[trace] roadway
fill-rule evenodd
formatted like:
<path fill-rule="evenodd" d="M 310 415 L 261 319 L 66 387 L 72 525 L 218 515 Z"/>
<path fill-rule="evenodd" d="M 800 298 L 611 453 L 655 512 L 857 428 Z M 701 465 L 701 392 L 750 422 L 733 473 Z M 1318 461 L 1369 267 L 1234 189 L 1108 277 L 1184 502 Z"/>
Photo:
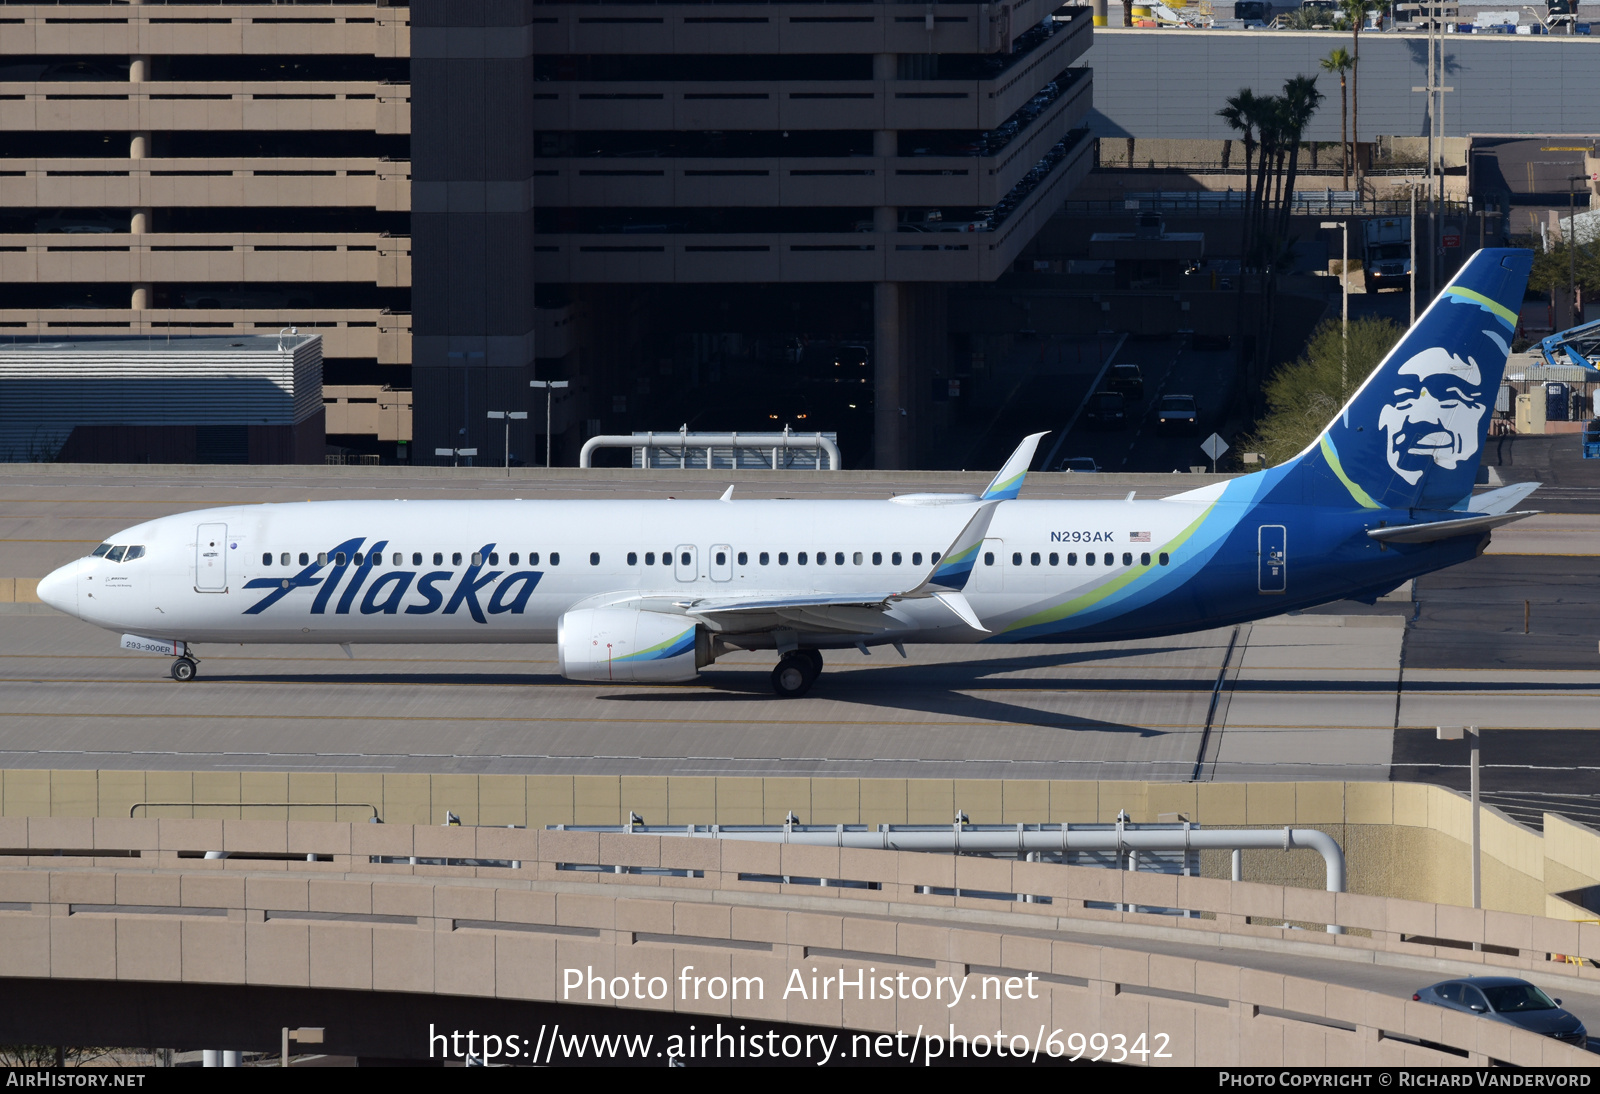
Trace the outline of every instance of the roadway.
<path fill-rule="evenodd" d="M 561 681 L 551 646 L 357 646 L 350 661 L 335 647 L 202 647 L 201 678 L 185 686 L 167 680 L 165 660 L 120 651 L 114 636 L 31 603 L 0 606 L 0 767 L 719 774 L 1148 779 L 1462 778 L 1461 760 L 1431 745 L 1433 724 L 1480 724 L 1516 739 L 1493 757 L 1489 789 L 1586 794 L 1600 761 L 1593 709 L 1600 692 L 1593 557 L 1568 557 L 1573 545 L 1600 543 L 1600 516 L 1545 516 L 1497 532 L 1491 555 L 1422 581 L 1379 606 L 1336 605 L 1311 613 L 1169 639 L 1080 646 L 912 647 L 904 663 L 891 651 L 829 654 L 827 672 L 806 699 L 779 702 L 768 690 L 771 655 L 733 654 L 688 686 L 602 686 Z M 161 514 L 233 502 L 340 497 L 717 496 L 727 477 L 514 472 L 510 481 L 483 470 L 459 473 L 302 469 L 34 469 L 0 468 L 0 576 L 37 577 L 121 527 Z M 896 490 L 975 489 L 988 476 L 893 473 L 770 475 L 739 474 L 739 496 L 883 496 Z M 1191 486 L 1207 477 L 1033 475 L 1028 496 L 1110 496 Z M 1520 632 L 1523 600 L 1534 601 L 1528 637 Z"/>

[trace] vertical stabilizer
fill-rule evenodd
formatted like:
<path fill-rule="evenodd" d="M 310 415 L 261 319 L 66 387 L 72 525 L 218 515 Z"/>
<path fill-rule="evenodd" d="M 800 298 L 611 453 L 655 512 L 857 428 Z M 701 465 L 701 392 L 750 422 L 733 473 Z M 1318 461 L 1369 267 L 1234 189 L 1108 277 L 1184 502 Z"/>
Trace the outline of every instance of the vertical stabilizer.
<path fill-rule="evenodd" d="M 1477 252 L 1406 333 L 1312 446 L 1283 468 L 1285 485 L 1301 487 L 1305 503 L 1370 508 L 1445 510 L 1461 507 L 1470 497 L 1532 263 L 1532 252 L 1520 249 L 1485 249 Z"/>

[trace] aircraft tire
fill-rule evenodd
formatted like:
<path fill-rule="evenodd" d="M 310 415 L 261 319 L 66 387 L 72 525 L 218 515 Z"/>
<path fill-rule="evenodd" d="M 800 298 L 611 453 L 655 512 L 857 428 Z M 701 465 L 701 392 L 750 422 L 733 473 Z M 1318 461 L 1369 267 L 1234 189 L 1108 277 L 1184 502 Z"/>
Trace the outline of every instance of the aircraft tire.
<path fill-rule="evenodd" d="M 822 672 L 824 667 L 822 654 L 820 650 L 814 649 L 806 649 L 797 651 L 808 658 L 812 665 L 812 674 L 814 678 Z"/>
<path fill-rule="evenodd" d="M 814 670 L 811 658 L 797 652 L 784 656 L 772 672 L 771 679 L 773 690 L 781 698 L 796 698 L 804 695 L 815 681 L 817 674 Z"/>
<path fill-rule="evenodd" d="M 171 678 L 178 682 L 189 682 L 195 677 L 197 670 L 196 662 L 186 656 L 175 660 L 171 666 Z"/>

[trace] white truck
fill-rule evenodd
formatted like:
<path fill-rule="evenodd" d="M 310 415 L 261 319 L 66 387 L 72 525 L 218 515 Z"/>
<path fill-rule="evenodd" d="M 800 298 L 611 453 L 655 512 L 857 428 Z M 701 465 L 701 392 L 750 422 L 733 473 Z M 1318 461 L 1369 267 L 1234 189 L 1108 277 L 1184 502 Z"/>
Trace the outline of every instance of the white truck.
<path fill-rule="evenodd" d="M 1362 264 L 1365 289 L 1369 294 L 1393 287 L 1404 291 L 1409 288 L 1412 269 L 1411 246 L 1411 225 L 1409 217 L 1387 217 L 1367 220 L 1363 226 L 1363 241 Z"/>

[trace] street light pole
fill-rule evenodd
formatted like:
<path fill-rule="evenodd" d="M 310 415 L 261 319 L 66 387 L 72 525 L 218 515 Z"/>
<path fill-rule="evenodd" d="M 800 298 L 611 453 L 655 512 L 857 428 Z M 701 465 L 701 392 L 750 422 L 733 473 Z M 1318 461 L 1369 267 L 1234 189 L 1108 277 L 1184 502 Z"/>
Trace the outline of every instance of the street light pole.
<path fill-rule="evenodd" d="M 491 420 L 505 419 L 504 436 L 504 452 L 505 470 L 509 478 L 509 425 L 511 420 L 525 420 L 528 416 L 526 412 L 515 412 L 487 411 L 487 417 Z"/>
<path fill-rule="evenodd" d="M 533 388 L 545 389 L 547 395 L 546 464 L 547 470 L 551 465 L 551 437 L 553 389 L 564 389 L 569 387 L 569 381 L 549 381 L 531 380 L 529 386 Z"/>
<path fill-rule="evenodd" d="M 1569 253 L 1569 287 L 1570 325 L 1576 325 L 1582 322 L 1579 310 L 1575 273 L 1576 238 L 1577 234 L 1575 203 L 1576 190 L 1573 183 L 1580 180 L 1588 181 L 1588 175 L 1572 175 L 1568 177 L 1569 187 L 1569 226 L 1565 242 Z"/>
<path fill-rule="evenodd" d="M 1323 221 L 1320 226 L 1324 229 L 1340 228 L 1342 233 L 1341 284 L 1342 294 L 1342 332 L 1343 342 L 1341 366 L 1341 392 L 1348 384 L 1348 321 L 1349 317 L 1348 244 L 1348 219 L 1338 221 Z"/>
<path fill-rule="evenodd" d="M 1482 906 L 1481 862 L 1480 789 L 1480 754 L 1481 736 L 1478 726 L 1437 726 L 1436 737 L 1440 740 L 1460 740 L 1468 734 L 1471 738 L 1470 767 L 1471 831 L 1471 885 L 1472 907 L 1479 910 Z M 1477 944 L 1473 944 L 1475 950 L 1481 947 Z"/>

